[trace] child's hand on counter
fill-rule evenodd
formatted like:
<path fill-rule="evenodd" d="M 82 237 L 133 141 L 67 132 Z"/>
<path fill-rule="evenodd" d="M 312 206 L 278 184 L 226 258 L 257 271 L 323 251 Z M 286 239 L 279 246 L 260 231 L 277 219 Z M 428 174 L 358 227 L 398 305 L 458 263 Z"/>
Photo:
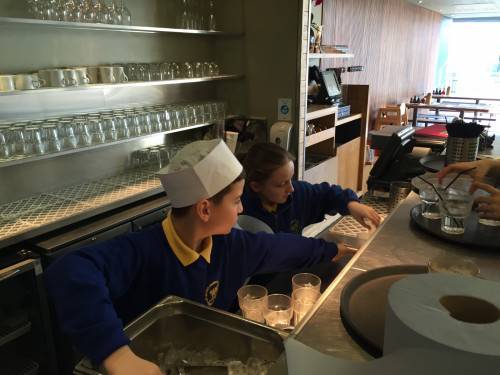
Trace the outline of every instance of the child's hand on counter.
<path fill-rule="evenodd" d="M 350 213 L 354 218 L 357 221 L 367 229 L 372 229 L 367 222 L 368 221 L 370 222 L 376 227 L 380 226 L 381 218 L 373 208 L 363 204 L 355 201 L 350 201 L 347 206 Z"/>
<path fill-rule="evenodd" d="M 337 243 L 337 247 L 338 251 L 337 255 L 333 258 L 332 257 L 332 262 L 336 261 L 341 258 L 347 255 L 354 255 L 356 252 L 356 250 L 349 247 L 348 247 L 342 243 Z"/>
<path fill-rule="evenodd" d="M 156 364 L 147 361 L 135 355 L 128 346 L 123 346 L 114 352 L 104 360 L 103 365 L 109 375 L 165 375 Z"/>

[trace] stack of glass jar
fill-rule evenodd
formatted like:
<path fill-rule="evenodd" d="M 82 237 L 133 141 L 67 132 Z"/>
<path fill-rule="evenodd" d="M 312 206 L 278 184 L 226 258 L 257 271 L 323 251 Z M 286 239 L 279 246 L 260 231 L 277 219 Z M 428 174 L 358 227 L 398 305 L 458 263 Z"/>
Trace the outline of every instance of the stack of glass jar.
<path fill-rule="evenodd" d="M 219 65 L 215 62 L 199 61 L 197 62 L 174 62 L 152 63 L 133 63 L 123 64 L 127 76 L 129 81 L 150 81 L 169 80 L 187 78 L 198 78 L 219 76 L 220 70 Z"/>
<path fill-rule="evenodd" d="M 132 25 L 132 16 L 130 11 L 125 5 L 123 0 L 111 0 L 108 6 L 104 0 L 27 0 L 29 11 L 32 16 L 37 19 L 58 21 L 73 22 L 97 23 L 123 25 Z"/>
<path fill-rule="evenodd" d="M 64 117 L 4 124 L 0 124 L 0 159 L 7 160 L 14 160 L 39 155 L 92 146 L 155 133 L 173 131 L 195 125 L 207 124 L 223 120 L 225 116 L 225 105 L 221 102 L 201 102 L 199 103 L 159 105 L 108 110 L 95 113 L 80 114 Z"/>
<path fill-rule="evenodd" d="M 179 150 L 191 141 L 183 141 L 168 146 L 164 145 L 159 145 L 137 150 L 132 153 L 130 161 L 133 168 L 144 168 L 154 170 L 156 171 L 166 166 Z"/>

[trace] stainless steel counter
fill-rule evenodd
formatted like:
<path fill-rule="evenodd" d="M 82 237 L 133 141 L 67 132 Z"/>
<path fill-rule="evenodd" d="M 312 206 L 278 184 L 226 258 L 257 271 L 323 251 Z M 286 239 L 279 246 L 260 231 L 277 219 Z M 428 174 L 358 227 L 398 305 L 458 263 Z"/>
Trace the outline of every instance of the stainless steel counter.
<path fill-rule="evenodd" d="M 421 201 L 416 193 L 411 193 L 391 214 L 368 242 L 364 244 L 342 272 L 323 294 L 320 301 L 308 320 L 297 329 L 296 338 L 301 342 L 321 352 L 341 358 L 357 361 L 369 361 L 372 357 L 356 344 L 346 331 L 341 320 L 339 311 L 341 291 L 344 285 L 355 276 L 367 270 L 390 265 L 409 264 L 426 264 L 428 260 L 444 252 L 473 260 L 480 268 L 482 277 L 500 282 L 500 244 L 498 252 L 485 251 L 446 242 L 425 233 L 413 225 L 410 221 L 410 209 Z M 330 235 L 328 228 L 319 236 L 327 239 Z"/>

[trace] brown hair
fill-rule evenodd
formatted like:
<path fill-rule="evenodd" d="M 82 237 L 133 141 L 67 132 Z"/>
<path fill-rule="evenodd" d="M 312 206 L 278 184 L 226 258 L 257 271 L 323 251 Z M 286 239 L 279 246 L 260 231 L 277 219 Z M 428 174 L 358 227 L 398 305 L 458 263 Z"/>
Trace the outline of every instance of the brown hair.
<path fill-rule="evenodd" d="M 245 179 L 245 171 L 243 170 L 239 176 L 230 184 L 220 191 L 213 196 L 208 199 L 218 206 L 222 201 L 224 197 L 228 194 L 234 184 L 239 181 Z M 185 216 L 193 205 L 177 208 L 172 207 L 171 212 L 172 216 L 179 218 Z"/>
<path fill-rule="evenodd" d="M 249 150 L 242 162 L 244 169 L 246 173 L 248 182 L 264 182 L 278 169 L 290 161 L 295 161 L 295 157 L 289 152 L 278 145 L 273 143 L 255 143 Z"/>

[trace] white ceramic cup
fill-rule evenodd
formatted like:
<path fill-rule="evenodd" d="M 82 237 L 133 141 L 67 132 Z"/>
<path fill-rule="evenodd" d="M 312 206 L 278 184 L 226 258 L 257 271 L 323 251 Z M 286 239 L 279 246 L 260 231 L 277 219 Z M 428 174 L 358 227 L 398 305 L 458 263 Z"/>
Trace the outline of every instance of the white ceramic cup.
<path fill-rule="evenodd" d="M 79 77 L 75 69 L 62 69 L 65 81 L 65 85 L 68 87 L 78 86 L 79 84 Z"/>
<path fill-rule="evenodd" d="M 14 75 L 0 75 L 0 92 L 6 92 L 15 90 L 15 88 Z"/>
<path fill-rule="evenodd" d="M 41 83 L 40 80 L 36 74 L 18 74 L 14 76 L 15 86 L 17 90 L 32 90 L 37 89 L 41 87 Z"/>
<path fill-rule="evenodd" d="M 114 67 L 110 66 L 100 66 L 98 67 L 99 73 L 99 78 L 101 83 L 115 83 L 117 82 L 116 78 L 114 74 Z"/>
<path fill-rule="evenodd" d="M 76 73 L 78 84 L 79 85 L 86 85 L 92 82 L 91 81 L 89 74 L 88 76 L 87 68 L 85 67 L 75 67 L 77 68 L 72 68 Z"/>
<path fill-rule="evenodd" d="M 42 81 L 46 83 L 42 86 L 53 87 L 66 87 L 66 80 L 62 69 L 44 69 L 38 71 L 38 75 Z"/>

